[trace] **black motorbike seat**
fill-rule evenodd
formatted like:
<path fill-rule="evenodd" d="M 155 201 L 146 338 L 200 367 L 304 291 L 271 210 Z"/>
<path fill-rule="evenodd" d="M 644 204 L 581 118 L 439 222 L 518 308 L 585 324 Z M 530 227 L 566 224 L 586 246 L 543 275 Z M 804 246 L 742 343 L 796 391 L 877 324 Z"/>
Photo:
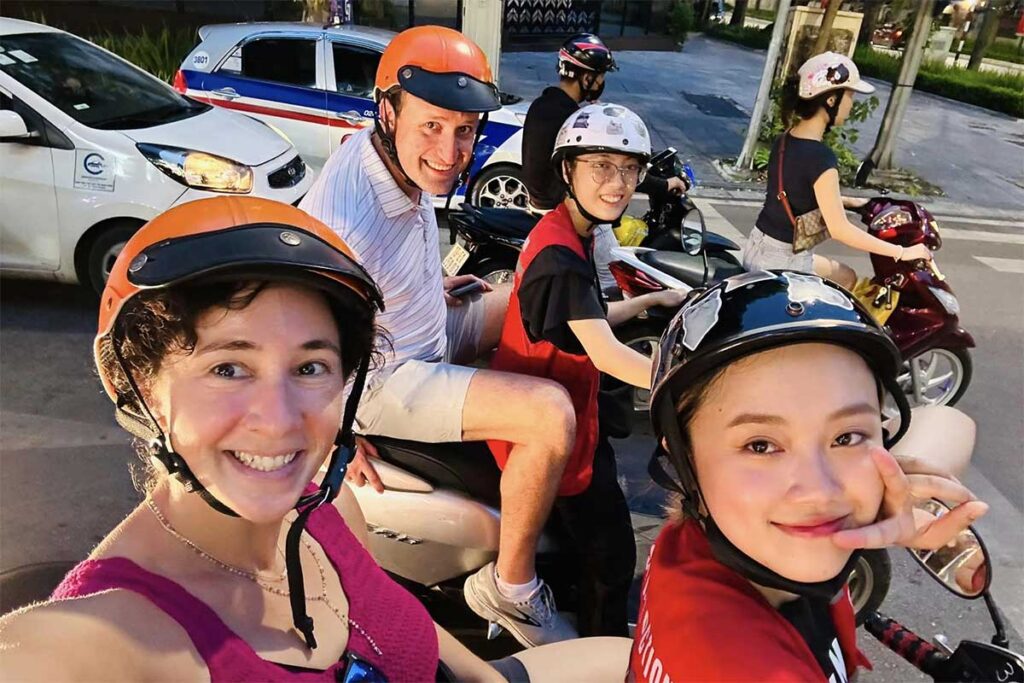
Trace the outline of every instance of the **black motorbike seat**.
<path fill-rule="evenodd" d="M 704 271 L 704 266 L 702 257 L 698 255 L 693 256 L 681 252 L 669 251 L 644 251 L 637 254 L 638 258 L 643 262 L 691 286 L 699 286 L 703 283 Z M 708 272 L 709 282 L 716 282 L 730 276 L 744 272 L 742 266 L 709 255 Z"/>
<path fill-rule="evenodd" d="M 468 207 L 467 215 L 472 218 L 471 225 L 477 229 L 507 238 L 525 240 L 529 233 L 539 220 L 539 217 L 520 209 Z"/>
<path fill-rule="evenodd" d="M 705 232 L 703 240 L 703 244 L 708 251 L 714 251 L 715 249 L 731 251 L 737 251 L 741 249 L 735 242 L 725 237 L 713 232 Z"/>
<path fill-rule="evenodd" d="M 424 443 L 377 436 L 369 438 L 376 447 L 381 458 L 385 461 L 423 479 L 435 487 L 458 491 L 474 499 L 496 506 L 500 505 L 500 482 L 501 472 L 485 442 L 441 443 Z"/>

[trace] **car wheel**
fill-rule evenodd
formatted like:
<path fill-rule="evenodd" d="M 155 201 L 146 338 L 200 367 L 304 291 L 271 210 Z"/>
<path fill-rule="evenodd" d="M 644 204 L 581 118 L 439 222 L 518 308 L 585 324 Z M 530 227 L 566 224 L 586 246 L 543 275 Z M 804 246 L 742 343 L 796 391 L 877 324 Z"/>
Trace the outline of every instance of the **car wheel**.
<path fill-rule="evenodd" d="M 82 284 L 87 284 L 98 294 L 102 293 L 111 270 L 119 254 L 133 234 L 141 227 L 140 223 L 125 221 L 109 226 L 99 234 L 89 247 L 87 264 L 88 270 L 88 282 Z"/>
<path fill-rule="evenodd" d="M 508 164 L 497 164 L 484 169 L 474 181 L 470 196 L 470 204 L 482 208 L 515 208 L 529 210 L 529 195 L 522 178 L 522 171 L 521 167 Z"/>

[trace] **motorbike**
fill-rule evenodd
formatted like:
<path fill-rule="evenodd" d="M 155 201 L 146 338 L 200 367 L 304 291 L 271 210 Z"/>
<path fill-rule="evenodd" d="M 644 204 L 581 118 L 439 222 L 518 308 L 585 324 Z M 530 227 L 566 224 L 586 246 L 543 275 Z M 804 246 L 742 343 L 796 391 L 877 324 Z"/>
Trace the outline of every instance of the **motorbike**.
<path fill-rule="evenodd" d="M 963 639 L 954 649 L 944 635 L 938 635 L 931 644 L 893 619 L 875 611 L 868 613 L 864 622 L 865 629 L 886 646 L 935 681 L 966 682 L 983 681 L 1024 682 L 1024 657 L 1008 649 L 1005 625 L 991 594 L 992 563 L 982 539 L 972 527 L 960 534 L 952 543 L 937 550 L 909 550 L 910 554 L 926 573 L 958 597 L 971 600 L 983 599 L 996 632 L 988 643 Z M 939 517 L 950 510 L 945 504 L 931 499 L 918 506 L 924 513 Z"/>
<path fill-rule="evenodd" d="M 935 261 L 896 261 L 887 257 L 871 254 L 874 276 L 858 285 L 855 291 L 891 335 L 904 358 L 904 371 L 898 379 L 911 405 L 954 405 L 963 395 L 971 380 L 973 367 L 969 349 L 975 346 L 974 338 L 959 324 L 959 301 Z M 725 265 L 713 254 L 698 261 L 685 259 L 686 255 L 700 255 L 701 230 L 683 234 L 683 254 L 622 247 L 614 250 L 610 269 L 625 296 L 635 296 L 668 288 L 695 288 L 737 274 L 743 270 Z M 872 198 L 858 211 L 870 234 L 885 241 L 905 247 L 923 243 L 932 251 L 940 250 L 942 242 L 936 221 L 928 210 L 912 201 L 883 197 Z M 653 353 L 663 328 L 677 311 L 656 309 L 616 331 L 620 341 L 643 353 Z M 646 394 L 638 393 L 634 402 L 637 410 L 647 410 Z M 703 219 L 698 210 L 695 228 L 703 229 Z"/>
<path fill-rule="evenodd" d="M 482 207 L 463 204 L 462 208 L 448 212 L 451 249 L 446 259 L 446 272 L 453 274 L 473 274 L 493 284 L 511 282 L 519 255 L 529 233 L 540 219 L 540 215 L 517 209 Z M 640 246 L 662 250 L 678 250 L 686 218 L 696 208 L 686 195 L 679 197 L 651 197 L 649 209 L 640 220 L 627 216 L 622 218 L 623 223 L 629 222 Z M 675 177 L 685 178 L 691 187 L 697 183 L 691 167 L 679 160 L 677 150 L 670 147 L 652 158 L 648 165 L 648 173 L 664 178 Z M 708 241 L 708 249 L 724 251 L 739 251 L 739 246 L 724 238 Z"/>

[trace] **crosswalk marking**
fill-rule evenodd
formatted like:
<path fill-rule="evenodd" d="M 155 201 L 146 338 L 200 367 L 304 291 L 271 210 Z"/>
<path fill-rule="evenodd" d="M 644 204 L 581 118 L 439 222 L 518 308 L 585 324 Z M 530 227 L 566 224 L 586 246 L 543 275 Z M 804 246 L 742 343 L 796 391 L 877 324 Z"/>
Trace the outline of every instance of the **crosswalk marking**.
<path fill-rule="evenodd" d="M 1024 274 L 1024 259 L 1014 259 L 991 257 L 974 256 L 973 258 L 982 263 L 1000 272 L 1020 274 Z"/>
<path fill-rule="evenodd" d="M 939 232 L 942 239 L 965 240 L 979 242 L 990 242 L 1017 245 L 1024 245 L 1024 234 L 1015 234 L 992 232 L 968 230 L 940 227 Z"/>
<path fill-rule="evenodd" d="M 735 242 L 742 247 L 746 241 L 746 236 L 734 227 L 730 221 L 717 211 L 711 201 L 694 198 L 693 200 L 704 216 L 706 228 L 709 232 L 714 232 Z"/>

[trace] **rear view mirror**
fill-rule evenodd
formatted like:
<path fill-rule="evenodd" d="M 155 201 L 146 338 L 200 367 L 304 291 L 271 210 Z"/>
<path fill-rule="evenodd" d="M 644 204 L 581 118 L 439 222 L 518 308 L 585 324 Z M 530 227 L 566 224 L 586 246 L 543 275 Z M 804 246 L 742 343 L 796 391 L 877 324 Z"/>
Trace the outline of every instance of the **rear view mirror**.
<path fill-rule="evenodd" d="M 695 215 L 699 219 L 695 222 L 689 214 L 682 226 L 681 235 L 682 249 L 687 255 L 694 256 L 700 255 L 703 249 L 704 233 L 706 229 L 702 212 L 695 205 L 690 212 Z"/>
<path fill-rule="evenodd" d="M 0 110 L 0 141 L 16 141 L 36 137 L 37 133 L 29 133 L 25 121 L 20 115 L 13 111 L 7 110 Z"/>
<path fill-rule="evenodd" d="M 949 543 L 935 550 L 919 549 L 911 549 L 910 553 L 926 572 L 952 592 L 961 597 L 971 599 L 981 596 L 988 590 L 992 577 L 991 562 L 986 549 L 980 538 L 972 528 L 967 528 Z M 919 502 L 914 507 L 915 516 L 940 517 L 948 512 L 950 508 L 940 501 L 932 499 Z"/>

